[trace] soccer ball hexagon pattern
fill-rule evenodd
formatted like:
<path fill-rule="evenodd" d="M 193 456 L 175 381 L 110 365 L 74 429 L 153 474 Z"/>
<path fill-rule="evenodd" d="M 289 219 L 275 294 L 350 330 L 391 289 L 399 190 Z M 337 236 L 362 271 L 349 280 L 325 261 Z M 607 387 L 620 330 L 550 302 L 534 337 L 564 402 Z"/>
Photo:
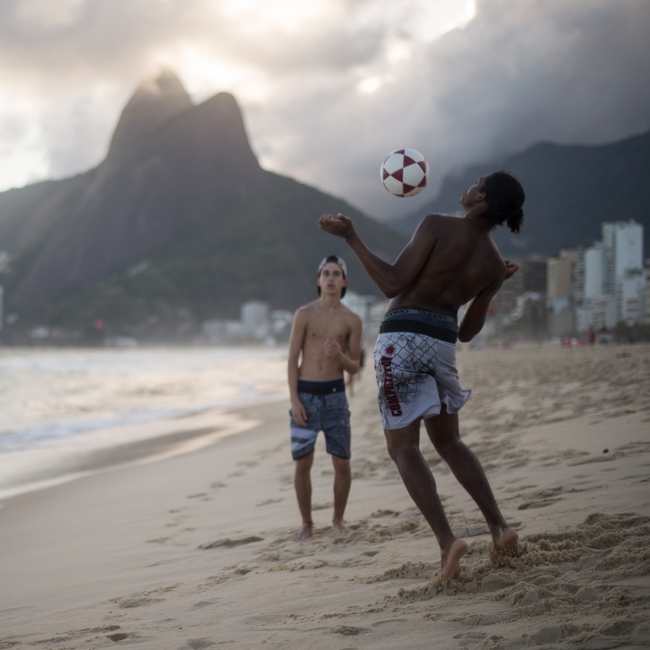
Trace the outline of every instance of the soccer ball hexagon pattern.
<path fill-rule="evenodd" d="M 407 148 L 394 151 L 388 155 L 381 165 L 381 180 L 386 189 L 394 195 L 400 197 L 409 197 L 417 195 L 426 187 L 429 174 L 429 167 L 423 155 L 414 149 Z"/>

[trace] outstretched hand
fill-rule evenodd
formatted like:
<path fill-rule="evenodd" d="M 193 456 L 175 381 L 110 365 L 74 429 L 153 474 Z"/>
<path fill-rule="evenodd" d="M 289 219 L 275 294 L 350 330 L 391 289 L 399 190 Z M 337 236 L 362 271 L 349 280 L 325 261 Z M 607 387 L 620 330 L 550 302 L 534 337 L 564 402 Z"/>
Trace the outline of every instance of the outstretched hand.
<path fill-rule="evenodd" d="M 504 260 L 506 267 L 505 280 L 506 280 L 512 277 L 516 272 L 519 268 L 519 266 L 515 263 L 508 260 Z"/>
<path fill-rule="evenodd" d="M 319 227 L 326 232 L 342 238 L 347 239 L 355 233 L 352 219 L 339 213 L 335 219 L 332 215 L 322 215 L 318 221 Z"/>

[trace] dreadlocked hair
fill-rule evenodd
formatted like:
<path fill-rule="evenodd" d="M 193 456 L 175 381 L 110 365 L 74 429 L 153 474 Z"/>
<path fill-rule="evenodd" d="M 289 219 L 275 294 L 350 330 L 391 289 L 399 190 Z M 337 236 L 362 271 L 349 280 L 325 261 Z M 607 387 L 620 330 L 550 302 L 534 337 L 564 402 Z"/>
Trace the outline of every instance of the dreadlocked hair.
<path fill-rule="evenodd" d="M 508 172 L 501 170 L 493 173 L 485 178 L 483 189 L 486 196 L 487 210 L 482 216 L 489 219 L 494 226 L 506 223 L 511 232 L 519 234 L 524 218 L 522 207 L 525 200 L 525 194 L 521 183 L 512 175 Z"/>

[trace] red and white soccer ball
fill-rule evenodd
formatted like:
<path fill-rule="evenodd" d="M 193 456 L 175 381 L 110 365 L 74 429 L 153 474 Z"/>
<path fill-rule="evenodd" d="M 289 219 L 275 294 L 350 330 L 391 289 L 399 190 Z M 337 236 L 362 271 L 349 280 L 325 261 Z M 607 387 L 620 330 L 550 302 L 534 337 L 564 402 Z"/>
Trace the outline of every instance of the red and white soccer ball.
<path fill-rule="evenodd" d="M 389 154 L 383 162 L 381 168 L 381 177 L 383 184 L 389 192 L 398 197 L 409 197 L 417 195 L 426 187 L 429 175 L 429 166 L 424 157 L 421 153 L 413 149 L 406 148 L 395 151 Z"/>

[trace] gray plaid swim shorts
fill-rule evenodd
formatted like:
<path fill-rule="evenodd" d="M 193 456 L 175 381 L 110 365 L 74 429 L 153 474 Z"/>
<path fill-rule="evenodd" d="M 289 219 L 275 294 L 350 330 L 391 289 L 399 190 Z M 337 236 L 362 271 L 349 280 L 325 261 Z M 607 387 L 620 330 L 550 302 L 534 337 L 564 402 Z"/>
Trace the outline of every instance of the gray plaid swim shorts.
<path fill-rule="evenodd" d="M 332 455 L 346 459 L 351 458 L 351 443 L 350 414 L 343 379 L 326 382 L 299 381 L 298 392 L 299 398 L 307 413 L 307 423 L 305 427 L 299 426 L 295 421 L 290 410 L 291 451 L 293 459 L 297 460 L 312 453 L 315 447 L 317 436 L 320 431 L 324 432 L 327 452 Z"/>

